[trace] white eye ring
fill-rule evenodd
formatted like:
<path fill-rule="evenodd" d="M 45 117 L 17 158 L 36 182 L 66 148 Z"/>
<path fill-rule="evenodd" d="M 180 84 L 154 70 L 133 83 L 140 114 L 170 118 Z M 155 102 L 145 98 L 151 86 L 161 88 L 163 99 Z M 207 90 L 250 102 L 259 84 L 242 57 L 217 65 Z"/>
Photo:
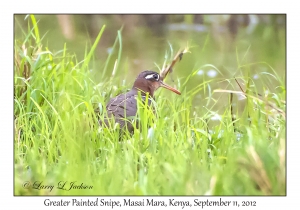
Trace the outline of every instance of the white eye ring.
<path fill-rule="evenodd" d="M 160 77 L 158 74 L 150 74 L 146 76 L 145 79 L 156 79 L 154 80 L 159 81 Z M 158 76 L 156 77 L 158 78 L 154 78 L 154 75 Z"/>

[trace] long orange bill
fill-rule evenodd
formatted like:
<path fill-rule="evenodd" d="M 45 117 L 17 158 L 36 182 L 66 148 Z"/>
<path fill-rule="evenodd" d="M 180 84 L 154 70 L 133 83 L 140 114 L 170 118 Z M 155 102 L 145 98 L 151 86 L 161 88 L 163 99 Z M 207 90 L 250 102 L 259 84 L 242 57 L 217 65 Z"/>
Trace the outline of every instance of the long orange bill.
<path fill-rule="evenodd" d="M 170 86 L 166 84 L 161 81 L 160 83 L 160 87 L 163 87 L 169 90 L 170 90 L 175 93 L 179 95 L 181 95 L 181 93 L 177 90 L 174 88 L 173 88 Z"/>

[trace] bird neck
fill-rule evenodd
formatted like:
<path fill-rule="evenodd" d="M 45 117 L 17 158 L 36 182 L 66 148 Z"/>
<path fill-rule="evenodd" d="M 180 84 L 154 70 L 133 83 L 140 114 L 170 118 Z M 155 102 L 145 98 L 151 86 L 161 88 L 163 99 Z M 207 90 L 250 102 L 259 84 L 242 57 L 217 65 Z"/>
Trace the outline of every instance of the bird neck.
<path fill-rule="evenodd" d="M 137 79 L 134 84 L 132 89 L 137 90 L 135 91 L 140 91 L 141 93 L 141 95 L 146 95 L 148 92 L 151 97 L 155 96 L 154 95 L 154 90 L 152 90 L 149 86 L 144 84 L 143 81 L 142 81 L 138 79 Z"/>

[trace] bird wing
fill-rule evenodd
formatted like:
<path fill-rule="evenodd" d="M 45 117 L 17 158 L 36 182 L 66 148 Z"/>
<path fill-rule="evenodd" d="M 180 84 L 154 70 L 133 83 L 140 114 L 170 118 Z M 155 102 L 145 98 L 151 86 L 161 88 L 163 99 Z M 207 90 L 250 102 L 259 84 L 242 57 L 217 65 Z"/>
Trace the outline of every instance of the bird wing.
<path fill-rule="evenodd" d="M 107 113 L 107 117 L 110 118 L 114 118 L 115 122 L 120 124 L 120 127 L 123 128 L 126 124 L 129 131 L 133 131 L 133 127 L 130 121 L 131 121 L 130 117 L 134 117 L 136 115 L 137 111 L 137 100 L 138 94 L 137 96 L 137 91 L 133 90 L 127 93 L 121 94 L 111 99 L 108 103 L 106 107 Z M 150 99 L 152 98 L 148 98 L 148 105 L 150 105 L 152 100 Z M 145 96 L 142 96 L 142 100 L 145 100 Z M 108 122 L 106 118 L 105 122 L 108 126 Z"/>
<path fill-rule="evenodd" d="M 117 118 L 125 118 L 131 116 L 135 116 L 136 114 L 137 106 L 135 96 L 134 94 L 130 94 L 130 92 L 127 93 L 119 95 L 116 97 L 111 99 L 106 108 L 108 113 L 109 118 L 112 115 Z"/>

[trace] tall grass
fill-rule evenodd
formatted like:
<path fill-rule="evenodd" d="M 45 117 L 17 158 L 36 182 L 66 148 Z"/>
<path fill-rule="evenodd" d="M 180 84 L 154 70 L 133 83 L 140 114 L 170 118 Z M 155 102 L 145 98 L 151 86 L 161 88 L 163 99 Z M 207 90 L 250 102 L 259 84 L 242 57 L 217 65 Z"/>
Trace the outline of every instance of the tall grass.
<path fill-rule="evenodd" d="M 177 86 L 182 92 L 181 97 L 170 93 L 168 97 L 162 96 L 156 98 L 156 115 L 152 115 L 146 107 L 140 106 L 139 112 L 142 128 L 135 131 L 132 136 L 126 133 L 121 137 L 117 130 L 99 127 L 97 113 L 93 112 L 97 107 L 101 119 L 105 110 L 105 104 L 109 98 L 127 90 L 118 86 L 114 78 L 106 78 L 105 71 L 114 71 L 121 60 L 121 34 L 118 34 L 119 49 L 115 69 L 105 68 L 100 83 L 96 84 L 89 71 L 94 51 L 100 41 L 104 26 L 82 62 L 78 62 L 75 55 L 70 55 L 65 45 L 60 52 L 54 53 L 42 45 L 43 41 L 40 37 L 37 21 L 31 14 L 27 32 L 24 32 L 24 40 L 15 40 L 14 91 L 14 117 L 15 133 L 14 137 L 15 177 L 14 195 L 282 195 L 286 195 L 285 170 L 285 85 L 283 80 L 278 77 L 271 67 L 268 74 L 278 81 L 283 91 L 279 93 L 270 92 L 266 95 L 259 95 L 255 85 L 259 82 L 265 91 L 270 89 L 263 80 L 253 82 L 246 73 L 237 79 L 241 83 L 247 84 L 243 90 L 239 89 L 236 81 L 232 78 L 226 80 L 228 89 L 211 90 L 211 84 L 219 81 L 212 79 L 206 80 L 192 88 L 187 88 L 186 84 L 196 76 L 197 70 L 186 77 L 177 80 Z M 234 110 L 232 98 L 233 91 L 238 91 L 246 97 L 242 110 Z M 206 106 L 194 106 L 198 93 L 205 96 Z M 87 189 L 69 189 L 71 181 L 76 185 L 93 186 Z M 225 109 L 216 115 L 212 108 L 221 102 Z M 245 63 L 237 71 L 246 72 L 253 64 Z M 219 121 L 213 121 L 213 116 L 219 116 Z M 54 185 L 52 191 L 46 186 Z M 117 43 L 112 49 L 117 51 Z M 158 95 L 162 92 L 168 90 L 159 90 Z"/>

